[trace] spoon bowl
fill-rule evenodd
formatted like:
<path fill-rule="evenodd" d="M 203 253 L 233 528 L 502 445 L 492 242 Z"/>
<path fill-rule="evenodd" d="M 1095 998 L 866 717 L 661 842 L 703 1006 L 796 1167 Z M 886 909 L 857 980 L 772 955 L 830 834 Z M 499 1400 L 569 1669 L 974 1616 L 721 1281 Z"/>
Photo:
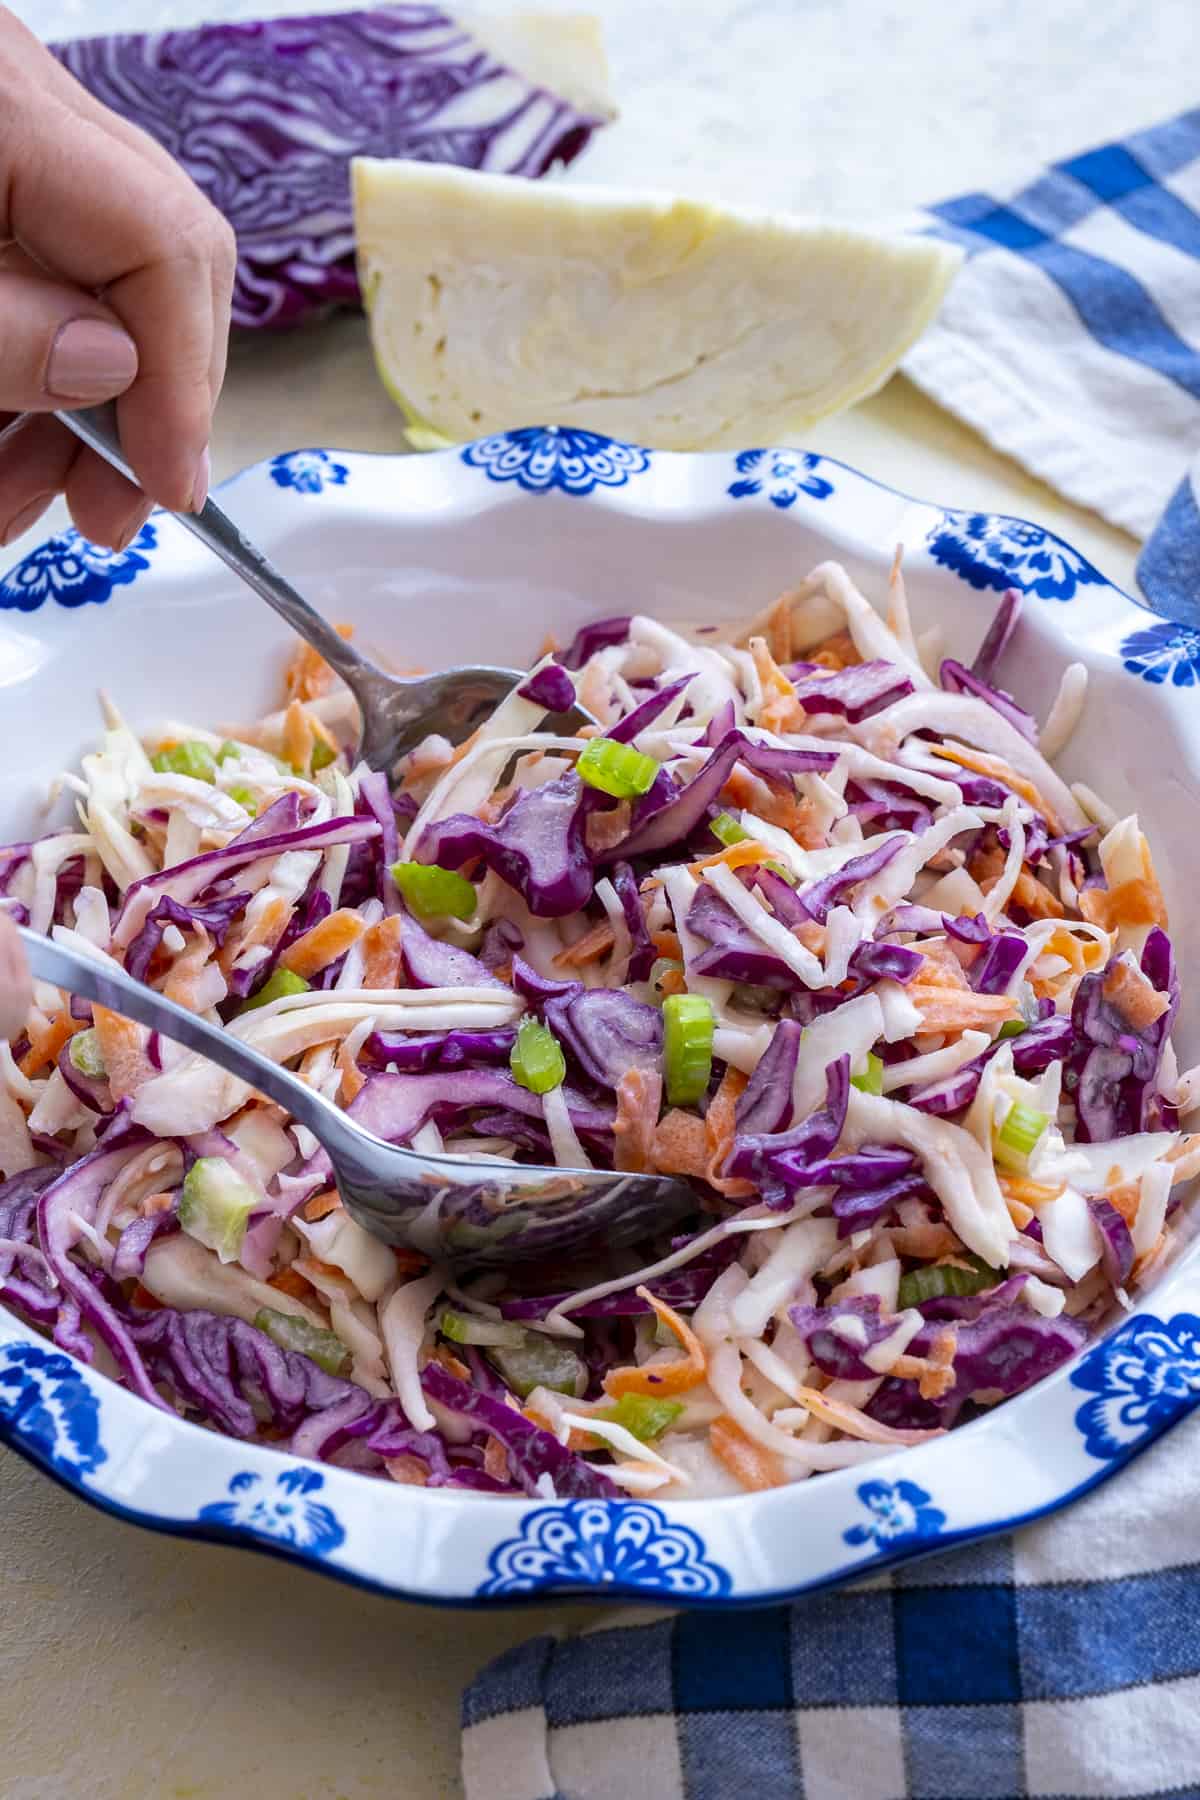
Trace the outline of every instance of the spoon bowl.
<path fill-rule="evenodd" d="M 498 1158 L 431 1155 L 390 1144 L 368 1131 L 305 1082 L 246 1043 L 232 1030 L 210 1024 L 140 983 L 100 952 L 93 957 L 21 927 L 20 932 L 34 976 L 126 1017 L 203 1056 L 276 1103 L 313 1134 L 323 1148 L 304 1168 L 324 1185 L 334 1183 L 350 1216 L 365 1230 L 390 1245 L 418 1250 L 435 1261 L 476 1268 L 571 1256 L 635 1241 L 695 1210 L 696 1197 L 683 1182 L 663 1176 L 516 1164 Z M 294 1206 L 281 1200 L 278 1210 L 286 1218 Z"/>
<path fill-rule="evenodd" d="M 428 735 L 437 734 L 456 744 L 463 742 L 527 676 L 523 671 L 491 666 L 460 666 L 425 676 L 402 678 L 389 674 L 361 654 L 308 603 L 256 545 L 249 540 L 211 497 L 197 513 L 179 512 L 174 515 L 309 644 L 344 681 L 358 705 L 362 724 L 357 758 L 395 782 L 398 762 Z M 121 450 L 115 403 L 61 412 L 56 415 L 71 431 L 137 487 L 141 485 Z M 597 721 L 576 704 L 563 714 L 552 715 L 568 734 Z"/>

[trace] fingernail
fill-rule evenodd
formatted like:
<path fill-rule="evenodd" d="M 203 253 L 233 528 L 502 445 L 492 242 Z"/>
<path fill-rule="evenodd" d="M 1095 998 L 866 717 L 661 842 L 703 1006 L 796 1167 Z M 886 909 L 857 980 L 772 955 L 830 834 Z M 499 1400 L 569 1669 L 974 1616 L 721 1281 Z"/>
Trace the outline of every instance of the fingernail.
<path fill-rule="evenodd" d="M 53 398 L 80 401 L 93 401 L 114 396 L 128 387 L 137 373 L 138 359 L 136 346 L 128 334 L 102 320 L 90 318 L 80 318 L 69 321 L 59 328 L 52 345 L 46 369 L 44 384 L 47 394 Z"/>
<path fill-rule="evenodd" d="M 140 509 L 130 524 L 120 533 L 116 537 L 111 547 L 115 553 L 120 553 L 127 549 L 137 536 L 147 521 L 153 506 L 147 506 Z"/>
<path fill-rule="evenodd" d="M 38 496 L 18 512 L 6 525 L 0 538 L 0 545 L 7 546 L 33 524 L 50 503 L 54 496 L 48 492 Z"/>
<path fill-rule="evenodd" d="M 210 449 L 206 446 L 199 460 L 193 488 L 190 511 L 198 514 L 203 507 L 207 498 L 211 475 Z"/>

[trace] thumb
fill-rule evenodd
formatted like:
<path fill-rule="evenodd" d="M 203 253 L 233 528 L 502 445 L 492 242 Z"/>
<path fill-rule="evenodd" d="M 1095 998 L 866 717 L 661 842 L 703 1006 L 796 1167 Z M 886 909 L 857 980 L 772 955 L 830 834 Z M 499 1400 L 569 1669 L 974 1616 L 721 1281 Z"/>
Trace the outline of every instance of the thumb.
<path fill-rule="evenodd" d="M 65 284 L 33 275 L 0 271 L 0 413 L 50 410 L 114 398 L 130 386 L 138 372 L 138 352 L 134 342 L 117 318 L 92 296 Z"/>

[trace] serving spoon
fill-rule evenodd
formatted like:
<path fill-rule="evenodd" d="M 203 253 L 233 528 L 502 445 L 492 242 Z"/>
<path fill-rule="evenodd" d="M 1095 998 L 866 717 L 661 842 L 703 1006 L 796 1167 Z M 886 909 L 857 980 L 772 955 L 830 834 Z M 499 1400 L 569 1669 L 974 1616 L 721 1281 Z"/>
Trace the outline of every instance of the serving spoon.
<path fill-rule="evenodd" d="M 357 757 L 372 769 L 384 771 L 392 784 L 399 759 L 429 734 L 439 734 L 456 744 L 462 742 L 526 676 L 525 672 L 493 666 L 460 666 L 412 679 L 389 675 L 356 650 L 303 598 L 259 548 L 248 539 L 211 497 L 197 513 L 178 512 L 173 515 L 285 620 L 342 678 L 360 708 L 362 727 Z M 55 414 L 63 424 L 136 486 L 142 487 L 121 449 L 115 402 Z M 568 733 L 596 720 L 576 705 L 557 718 Z"/>
<path fill-rule="evenodd" d="M 227 1030 L 203 1020 L 134 979 L 110 959 L 85 954 L 21 926 L 20 933 L 34 976 L 152 1029 L 203 1056 L 281 1106 L 318 1139 L 329 1159 L 331 1176 L 352 1219 L 387 1244 L 416 1249 L 434 1260 L 473 1267 L 497 1266 L 626 1244 L 669 1225 L 696 1208 L 696 1196 L 683 1182 L 665 1176 L 517 1164 L 488 1159 L 426 1154 L 390 1144 L 369 1132 L 310 1086 Z"/>

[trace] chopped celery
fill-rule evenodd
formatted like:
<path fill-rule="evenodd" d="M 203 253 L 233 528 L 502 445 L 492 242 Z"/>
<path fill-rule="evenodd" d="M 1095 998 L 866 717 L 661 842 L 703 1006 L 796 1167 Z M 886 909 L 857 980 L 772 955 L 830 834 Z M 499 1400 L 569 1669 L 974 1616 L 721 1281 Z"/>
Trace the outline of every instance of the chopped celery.
<path fill-rule="evenodd" d="M 683 975 L 685 969 L 681 960 L 669 958 L 658 958 L 652 966 L 647 979 L 650 990 L 650 999 L 652 1003 L 661 1007 L 667 996 L 667 990 L 663 987 L 664 978 L 671 974 Z"/>
<path fill-rule="evenodd" d="M 966 1259 L 971 1265 L 970 1269 L 951 1264 L 929 1265 L 906 1273 L 899 1278 L 898 1307 L 903 1310 L 934 1299 L 975 1295 L 997 1284 L 1000 1274 L 974 1254 Z"/>
<path fill-rule="evenodd" d="M 309 991 L 310 984 L 296 973 L 284 968 L 277 968 L 259 990 L 241 1006 L 240 1013 L 255 1009 L 283 997 Z"/>
<path fill-rule="evenodd" d="M 198 1158 L 189 1170 L 181 1188 L 178 1212 L 179 1224 L 186 1233 L 216 1253 L 223 1264 L 238 1260 L 250 1214 L 265 1205 L 262 1193 L 254 1187 L 223 1157 L 211 1156 Z"/>
<path fill-rule="evenodd" d="M 437 1325 L 441 1335 L 453 1342 L 465 1344 L 519 1348 L 525 1343 L 525 1329 L 518 1325 L 457 1312 L 448 1307 L 442 1313 Z"/>
<path fill-rule="evenodd" d="M 714 1016 L 711 1003 L 700 995 L 669 995 L 663 1004 L 665 1078 L 668 1102 L 675 1106 L 695 1104 L 704 1096 L 711 1077 Z"/>
<path fill-rule="evenodd" d="M 510 1067 L 514 1078 L 519 1085 L 536 1094 L 544 1094 L 563 1083 L 566 1072 L 565 1058 L 561 1046 L 551 1031 L 531 1016 L 526 1016 L 521 1021 L 510 1057 Z"/>
<path fill-rule="evenodd" d="M 310 761 L 311 772 L 315 774 L 334 763 L 337 755 L 337 751 L 323 739 L 319 737 L 315 740 Z"/>
<path fill-rule="evenodd" d="M 647 1442 L 659 1436 L 675 1422 L 685 1409 L 680 1401 L 627 1392 L 612 1406 L 597 1414 L 598 1417 L 623 1427 L 640 1441 Z"/>
<path fill-rule="evenodd" d="M 108 1074 L 96 1030 L 92 1028 L 75 1034 L 69 1041 L 68 1053 L 71 1063 L 79 1073 L 90 1079 L 102 1079 Z"/>
<path fill-rule="evenodd" d="M 865 1060 L 865 1069 L 858 1074 L 850 1076 L 851 1085 L 865 1093 L 878 1096 L 882 1094 L 883 1063 L 881 1058 L 873 1053 L 868 1053 Z"/>
<path fill-rule="evenodd" d="M 995 1163 L 1019 1175 L 1026 1171 L 1029 1157 L 1050 1122 L 1047 1115 L 1020 1102 L 1014 1102 L 999 1129 L 993 1129 L 993 1149 Z"/>
<path fill-rule="evenodd" d="M 525 1340 L 519 1347 L 497 1346 L 488 1348 L 486 1355 L 512 1390 L 523 1400 L 538 1386 L 578 1398 L 586 1385 L 586 1371 L 580 1357 L 563 1342 L 532 1331 L 524 1334 Z"/>
<path fill-rule="evenodd" d="M 187 776 L 199 780 L 211 782 L 215 779 L 216 759 L 207 745 L 193 739 L 169 746 L 150 757 L 151 765 L 157 772 Z"/>
<path fill-rule="evenodd" d="M 253 819 L 257 813 L 257 802 L 254 794 L 250 788 L 243 784 L 234 784 L 225 790 L 229 797 L 233 799 L 245 809 Z"/>
<path fill-rule="evenodd" d="M 398 860 L 390 871 L 396 884 L 412 912 L 420 917 L 449 916 L 464 920 L 471 918 L 476 911 L 477 893 L 472 883 L 459 873 L 431 865 Z"/>
<path fill-rule="evenodd" d="M 749 834 L 737 820 L 728 811 L 723 811 L 709 821 L 709 828 L 724 846 L 729 847 L 747 838 Z"/>
<path fill-rule="evenodd" d="M 1023 1020 L 1009 1019 L 1001 1025 L 998 1035 L 999 1040 L 1010 1039 L 1022 1034 L 1028 1027 Z"/>
<path fill-rule="evenodd" d="M 618 799 L 634 799 L 648 793 L 659 771 L 660 765 L 631 746 L 605 737 L 591 739 L 576 763 L 576 772 L 586 784 Z"/>
<path fill-rule="evenodd" d="M 346 1374 L 351 1359 L 348 1349 L 332 1330 L 315 1327 L 303 1318 L 264 1307 L 256 1314 L 253 1322 L 256 1328 L 268 1335 L 280 1348 L 305 1355 L 331 1376 Z"/>
<path fill-rule="evenodd" d="M 216 753 L 216 761 L 220 764 L 239 759 L 244 754 L 244 747 L 231 740 L 225 740 Z"/>

